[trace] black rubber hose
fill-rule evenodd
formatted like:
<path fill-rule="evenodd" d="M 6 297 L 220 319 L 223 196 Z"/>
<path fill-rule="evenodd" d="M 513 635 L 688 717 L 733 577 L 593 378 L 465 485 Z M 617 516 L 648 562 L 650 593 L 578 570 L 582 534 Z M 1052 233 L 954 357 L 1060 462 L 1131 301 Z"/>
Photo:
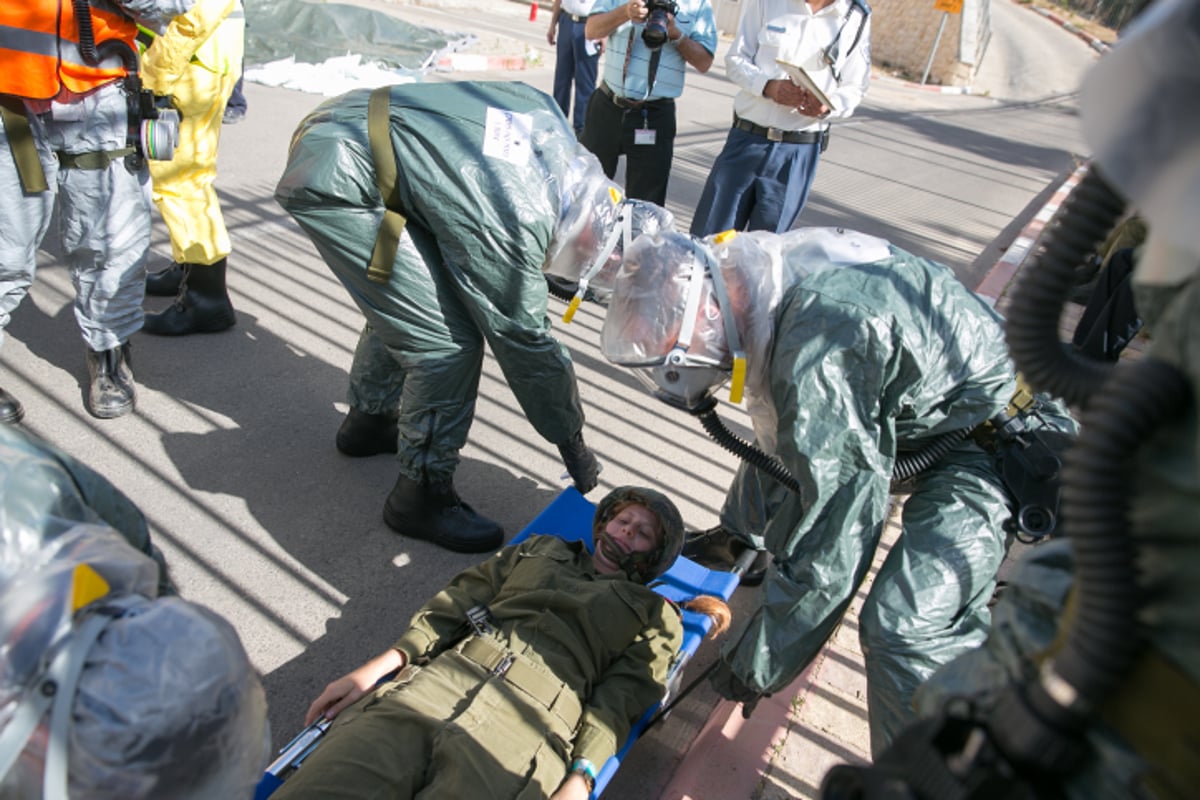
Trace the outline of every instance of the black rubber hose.
<path fill-rule="evenodd" d="M 574 298 L 576 290 L 570 289 L 547 276 L 546 280 L 548 292 L 551 295 L 562 301 L 569 302 Z"/>
<path fill-rule="evenodd" d="M 72 8 L 79 30 L 80 40 L 79 44 L 80 52 L 86 63 L 93 65 L 98 64 L 100 59 L 95 48 L 94 29 L 92 23 L 89 0 L 72 0 Z"/>
<path fill-rule="evenodd" d="M 690 411 L 699 418 L 706 432 L 722 447 L 741 459 L 762 470 L 794 493 L 800 493 L 799 484 L 784 465 L 777 459 L 739 437 L 727 428 L 716 414 L 716 400 L 710 397 L 698 407 Z"/>
<path fill-rule="evenodd" d="M 1077 695 L 1068 705 L 1052 696 L 1044 681 L 1010 688 L 996 708 L 991 728 L 1003 751 L 1017 761 L 1057 775 L 1075 769 L 1082 755 L 1084 730 L 1098 706 L 1128 674 L 1143 645 L 1137 615 L 1142 601 L 1137 582 L 1137 546 L 1129 530 L 1137 523 L 1130 516 L 1129 458 L 1156 429 L 1188 407 L 1192 396 L 1186 377 L 1174 367 L 1151 358 L 1121 367 L 1081 416 L 1081 434 L 1066 454 L 1063 475 L 1063 517 L 1066 534 L 1072 542 L 1078 606 L 1062 650 L 1050 665 L 1053 673 Z M 1071 692 L 1054 692 L 1060 697 L 1071 697 Z"/>
<path fill-rule="evenodd" d="M 119 40 L 106 41 L 97 46 L 95 41 L 90 9 L 90 0 L 72 0 L 73 11 L 79 30 L 80 41 L 79 45 L 80 53 L 87 64 L 95 66 L 110 54 L 117 54 L 130 74 L 135 76 L 138 71 L 138 58 L 136 50 L 129 43 Z"/>
<path fill-rule="evenodd" d="M 956 445 L 968 437 L 973 429 L 965 428 L 946 433 L 941 435 L 917 452 L 897 458 L 893 468 L 892 481 L 904 481 L 931 467 Z"/>
<path fill-rule="evenodd" d="M 711 438 L 728 451 L 765 472 L 793 492 L 800 493 L 799 484 L 784 464 L 752 444 L 742 439 L 727 428 L 716 413 L 716 399 L 709 397 L 697 407 L 689 410 L 700 419 L 702 425 Z M 967 428 L 945 433 L 917 452 L 898 459 L 893 466 L 892 481 L 907 480 L 932 466 L 957 444 L 969 436 L 971 429 Z"/>
<path fill-rule="evenodd" d="M 1111 364 L 1091 360 L 1074 351 L 1059 339 L 1058 323 L 1074 282 L 1076 267 L 1097 250 L 1124 212 L 1125 203 L 1092 166 L 1066 200 L 1060 215 L 1047 230 L 1032 265 L 1024 270 L 1013 292 L 1011 308 L 1007 312 L 1006 338 L 1014 363 L 1033 387 L 1061 398 L 1069 405 L 1084 407 L 1113 369 Z"/>
<path fill-rule="evenodd" d="M 1064 471 L 1063 514 L 1073 546 L 1079 606 L 1063 652 L 1054 661 L 1055 670 L 1094 704 L 1106 697 L 1127 672 L 1140 649 L 1137 616 L 1141 599 L 1137 584 L 1136 541 L 1128 532 L 1137 523 L 1130 518 L 1129 459 L 1153 432 L 1183 412 L 1192 399 L 1188 380 L 1179 370 L 1163 362 L 1147 358 L 1121 370 L 1081 416 L 1081 435 L 1066 454 Z"/>

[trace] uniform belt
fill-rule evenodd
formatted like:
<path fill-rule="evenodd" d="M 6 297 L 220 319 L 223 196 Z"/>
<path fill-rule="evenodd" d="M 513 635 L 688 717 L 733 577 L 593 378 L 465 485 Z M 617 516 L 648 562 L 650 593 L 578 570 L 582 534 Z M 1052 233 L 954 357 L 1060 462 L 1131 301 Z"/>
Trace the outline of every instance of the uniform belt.
<path fill-rule="evenodd" d="M 568 14 L 569 18 L 576 23 L 585 23 L 587 19 L 587 15 L 572 14 Z"/>
<path fill-rule="evenodd" d="M 616 95 L 606 82 L 601 82 L 599 86 L 599 91 L 610 99 L 617 107 L 625 109 L 648 107 L 652 107 L 673 102 L 673 98 L 662 98 L 640 101 L 632 100 L 622 96 Z"/>
<path fill-rule="evenodd" d="M 495 641 L 485 637 L 471 636 L 457 650 L 463 657 L 481 667 L 495 677 L 506 682 L 523 691 L 556 716 L 573 732 L 582 715 L 582 704 L 573 690 L 560 681 L 536 669 Z"/>
<path fill-rule="evenodd" d="M 735 115 L 733 126 L 738 129 L 766 138 L 771 141 L 778 142 L 800 144 L 811 144 L 819 142 L 828 135 L 828 129 L 816 131 L 790 131 L 772 127 L 762 126 Z"/>
<path fill-rule="evenodd" d="M 69 169 L 98 170 L 105 170 L 114 162 L 127 156 L 134 154 L 135 150 L 130 146 L 112 151 L 98 151 L 82 153 L 72 153 L 60 152 L 56 154 L 62 167 Z"/>

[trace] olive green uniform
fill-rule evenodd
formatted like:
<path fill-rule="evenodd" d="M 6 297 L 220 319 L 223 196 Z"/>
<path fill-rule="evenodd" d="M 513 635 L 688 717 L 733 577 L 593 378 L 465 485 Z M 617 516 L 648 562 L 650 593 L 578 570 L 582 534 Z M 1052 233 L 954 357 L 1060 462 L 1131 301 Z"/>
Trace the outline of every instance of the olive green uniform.
<path fill-rule="evenodd" d="M 628 735 L 631 725 L 664 694 L 667 676 L 682 641 L 682 624 L 677 610 L 650 589 L 619 575 L 597 575 L 586 547 L 551 536 L 535 536 L 460 574 L 414 616 L 409 629 L 394 645 L 414 665 L 339 715 L 321 746 L 279 791 L 278 797 L 364 798 L 369 797 L 523 798 L 548 796 L 560 785 L 573 758 L 586 758 L 601 767 Z M 486 603 L 496 630 L 486 638 L 474 633 L 467 622 L 467 609 Z M 507 651 L 516 660 L 503 679 L 485 668 Z"/>

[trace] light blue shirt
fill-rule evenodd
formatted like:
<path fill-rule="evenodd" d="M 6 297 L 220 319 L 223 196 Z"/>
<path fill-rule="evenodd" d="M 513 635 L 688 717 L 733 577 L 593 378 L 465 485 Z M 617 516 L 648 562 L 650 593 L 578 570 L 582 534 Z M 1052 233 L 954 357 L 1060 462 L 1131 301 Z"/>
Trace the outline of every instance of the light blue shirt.
<path fill-rule="evenodd" d="M 649 65 L 652 51 L 645 45 L 641 38 L 644 25 L 626 22 L 609 35 L 604 53 L 603 80 L 616 94 L 637 101 L 680 97 L 683 90 L 687 64 L 673 42 L 667 42 L 662 46 L 653 85 L 649 86 Z M 701 45 L 711 54 L 716 55 L 718 36 L 710 0 L 678 0 L 679 12 L 675 17 L 675 26 L 687 37 Z M 625 5 L 629 0 L 597 0 L 591 14 L 604 13 Z M 629 56 L 626 70 L 627 52 Z"/>

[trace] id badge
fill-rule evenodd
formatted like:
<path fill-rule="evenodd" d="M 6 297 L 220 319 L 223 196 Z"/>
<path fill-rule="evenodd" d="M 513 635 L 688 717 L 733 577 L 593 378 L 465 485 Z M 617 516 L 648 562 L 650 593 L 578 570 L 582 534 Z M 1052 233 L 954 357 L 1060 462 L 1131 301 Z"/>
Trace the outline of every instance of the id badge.
<path fill-rule="evenodd" d="M 635 145 L 654 145 L 656 141 L 656 130 L 646 127 L 635 129 L 634 141 Z"/>

